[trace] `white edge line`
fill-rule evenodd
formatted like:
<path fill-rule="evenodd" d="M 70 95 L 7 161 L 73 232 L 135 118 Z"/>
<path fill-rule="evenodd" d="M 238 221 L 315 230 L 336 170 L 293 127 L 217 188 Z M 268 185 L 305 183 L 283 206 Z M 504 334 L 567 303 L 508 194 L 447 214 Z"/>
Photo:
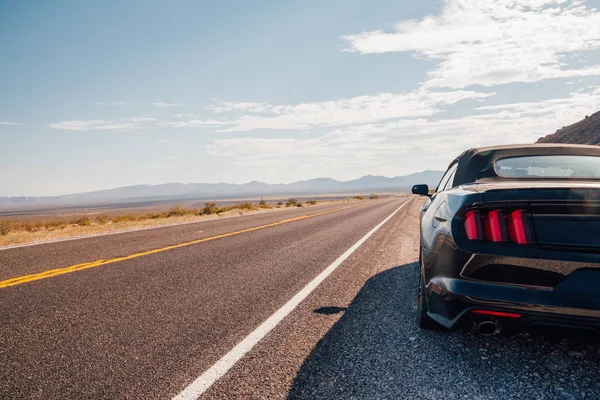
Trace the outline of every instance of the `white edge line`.
<path fill-rule="evenodd" d="M 175 400 L 196 400 L 220 378 L 226 374 L 235 364 L 259 342 L 302 302 L 307 296 L 337 268 L 357 249 L 372 235 L 379 229 L 407 204 L 412 200 L 412 198 L 405 202 L 352 246 L 279 309 L 219 360 L 214 365 L 204 372 L 182 391 L 172 399 Z"/>

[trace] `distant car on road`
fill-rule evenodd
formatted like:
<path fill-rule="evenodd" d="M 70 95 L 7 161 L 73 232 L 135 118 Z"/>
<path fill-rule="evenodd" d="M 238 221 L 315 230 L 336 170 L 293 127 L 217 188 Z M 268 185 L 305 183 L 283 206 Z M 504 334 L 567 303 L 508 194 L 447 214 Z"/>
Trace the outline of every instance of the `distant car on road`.
<path fill-rule="evenodd" d="M 451 163 L 432 195 L 426 185 L 415 185 L 411 192 L 429 197 L 423 206 L 421 217 L 420 281 L 416 322 L 422 328 L 451 328 L 459 324 L 472 324 L 482 334 L 509 333 L 528 327 L 543 326 L 569 327 L 600 332 L 600 146 L 540 144 L 487 147 L 467 150 Z"/>

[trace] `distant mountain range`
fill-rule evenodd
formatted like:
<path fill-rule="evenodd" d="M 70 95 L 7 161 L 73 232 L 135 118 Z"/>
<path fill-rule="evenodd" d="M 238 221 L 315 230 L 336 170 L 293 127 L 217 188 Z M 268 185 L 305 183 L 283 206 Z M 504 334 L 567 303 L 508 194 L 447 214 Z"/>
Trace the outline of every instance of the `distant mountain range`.
<path fill-rule="evenodd" d="M 558 130 L 553 134 L 548 135 L 539 139 L 536 143 L 562 143 L 577 144 L 600 145 L 600 111 L 597 112 L 586 117 L 582 120 Z"/>
<path fill-rule="evenodd" d="M 339 181 L 329 178 L 320 178 L 286 184 L 271 184 L 255 181 L 244 184 L 215 183 L 211 184 L 203 183 L 171 183 L 156 185 L 137 185 L 97 191 L 57 196 L 35 197 L 0 197 L 0 209 L 8 209 L 37 207 L 72 206 L 105 204 L 154 200 L 229 199 L 268 196 L 310 195 L 344 193 L 391 192 L 408 191 L 415 183 L 424 183 L 434 186 L 440 181 L 443 172 L 429 170 L 404 176 L 389 177 L 367 175 L 358 179 L 347 181 Z"/>

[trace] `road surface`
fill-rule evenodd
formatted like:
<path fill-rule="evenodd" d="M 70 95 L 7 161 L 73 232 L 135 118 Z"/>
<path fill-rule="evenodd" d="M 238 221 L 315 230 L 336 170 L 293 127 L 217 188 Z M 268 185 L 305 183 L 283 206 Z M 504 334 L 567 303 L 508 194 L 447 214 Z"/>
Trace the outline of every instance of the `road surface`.
<path fill-rule="evenodd" d="M 600 352 L 597 343 L 568 339 L 552 342 L 538 336 L 482 337 L 470 332 L 429 332 L 417 330 L 413 322 L 417 280 L 419 198 L 400 196 L 388 199 L 329 205 L 47 244 L 0 250 L 0 398 L 38 399 L 105 398 L 155 399 L 170 398 L 349 398 L 600 398 L 598 375 Z"/>

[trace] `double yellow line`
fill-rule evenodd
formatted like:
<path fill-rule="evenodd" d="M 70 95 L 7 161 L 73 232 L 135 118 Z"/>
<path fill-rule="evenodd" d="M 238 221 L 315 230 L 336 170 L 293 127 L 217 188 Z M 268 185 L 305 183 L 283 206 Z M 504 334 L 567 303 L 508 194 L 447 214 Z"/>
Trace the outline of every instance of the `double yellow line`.
<path fill-rule="evenodd" d="M 288 223 L 315 217 L 341 211 L 360 206 L 347 206 L 338 209 L 307 215 L 281 220 L 273 223 L 245 229 L 196 240 L 179 244 L 137 253 L 131 255 L 105 260 L 99 260 L 45 271 L 38 273 L 11 278 L 0 282 L 0 289 L 65 274 L 105 265 L 171 250 L 218 239 L 267 228 Z"/>

